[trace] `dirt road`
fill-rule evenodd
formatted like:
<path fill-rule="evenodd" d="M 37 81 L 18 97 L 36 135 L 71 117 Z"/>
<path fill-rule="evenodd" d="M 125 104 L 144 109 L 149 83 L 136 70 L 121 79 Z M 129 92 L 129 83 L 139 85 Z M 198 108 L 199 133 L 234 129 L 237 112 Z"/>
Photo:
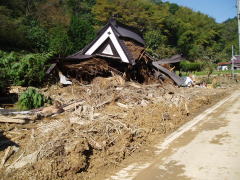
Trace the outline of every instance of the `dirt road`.
<path fill-rule="evenodd" d="M 149 162 L 132 164 L 117 173 L 109 178 L 115 180 L 119 179 L 154 180 L 165 179 L 174 180 L 186 179 L 209 180 L 239 180 L 240 178 L 240 90 L 234 92 L 231 96 L 223 100 L 214 106 L 198 116 L 178 130 L 169 136 L 162 142 L 156 146 L 156 152 L 155 150 L 156 157 L 154 162 Z"/>

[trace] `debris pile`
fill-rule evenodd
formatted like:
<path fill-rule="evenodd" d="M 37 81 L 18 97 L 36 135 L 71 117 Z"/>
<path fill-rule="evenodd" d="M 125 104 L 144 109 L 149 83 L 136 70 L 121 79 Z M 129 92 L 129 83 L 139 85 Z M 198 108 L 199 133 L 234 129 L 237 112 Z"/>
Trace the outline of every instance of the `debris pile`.
<path fill-rule="evenodd" d="M 210 94 L 208 89 L 196 89 L 194 92 L 189 89 L 177 88 L 168 84 L 158 84 L 144 85 L 132 82 L 126 82 L 119 76 L 109 78 L 96 78 L 91 85 L 78 85 L 74 84 L 66 87 L 52 86 L 47 89 L 42 89 L 42 93 L 51 97 L 58 102 L 55 106 L 61 105 L 64 111 L 58 115 L 52 114 L 33 120 L 36 122 L 16 126 L 10 124 L 6 127 L 0 126 L 4 130 L 2 134 L 11 141 L 15 143 L 18 150 L 11 149 L 0 152 L 0 157 L 5 157 L 4 154 L 8 154 L 5 158 L 3 167 L 0 173 L 5 180 L 8 177 L 20 179 L 27 179 L 31 177 L 45 179 L 56 179 L 66 177 L 92 179 L 96 174 L 113 165 L 118 166 L 120 162 L 135 152 L 148 142 L 153 136 L 166 134 L 174 130 L 186 121 L 189 114 L 196 110 L 204 104 L 209 104 L 215 97 L 223 94 L 222 91 L 217 92 L 213 89 Z M 44 111 L 42 109 L 31 111 L 34 114 Z M 7 139 L 4 143 L 8 143 Z"/>

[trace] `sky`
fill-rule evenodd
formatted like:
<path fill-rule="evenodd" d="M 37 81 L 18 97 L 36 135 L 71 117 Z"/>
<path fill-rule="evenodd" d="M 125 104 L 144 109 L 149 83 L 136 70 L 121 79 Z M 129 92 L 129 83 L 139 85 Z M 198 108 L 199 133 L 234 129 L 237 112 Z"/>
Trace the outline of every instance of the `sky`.
<path fill-rule="evenodd" d="M 169 1 L 169 2 L 188 7 L 194 10 L 195 11 L 199 11 L 212 17 L 219 23 L 221 23 L 227 20 L 227 19 L 235 17 L 237 14 L 236 4 L 237 0 L 163 0 L 163 2 Z"/>

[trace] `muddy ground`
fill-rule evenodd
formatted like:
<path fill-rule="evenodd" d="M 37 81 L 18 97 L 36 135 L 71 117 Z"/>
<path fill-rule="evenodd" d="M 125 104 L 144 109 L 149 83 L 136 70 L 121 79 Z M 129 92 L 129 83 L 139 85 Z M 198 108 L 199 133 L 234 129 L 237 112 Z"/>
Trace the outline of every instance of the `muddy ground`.
<path fill-rule="evenodd" d="M 78 101 L 78 105 L 72 111 L 63 113 L 55 116 L 42 119 L 32 123 L 22 125 L 10 124 L 0 124 L 0 179 L 93 179 L 102 179 L 108 175 L 110 170 L 118 169 L 123 161 L 127 161 L 135 154 L 139 153 L 147 146 L 154 144 L 155 140 L 164 137 L 175 130 L 194 116 L 224 97 L 229 94 L 239 85 L 227 77 L 215 77 L 211 85 L 207 88 L 194 87 L 188 88 L 179 88 L 169 84 L 159 84 L 143 85 L 132 82 L 124 82 L 118 77 L 110 79 L 97 79 L 90 85 L 82 85 L 76 82 L 72 86 L 62 87 L 58 85 L 54 85 L 41 89 L 42 93 L 64 104 L 69 104 Z"/>

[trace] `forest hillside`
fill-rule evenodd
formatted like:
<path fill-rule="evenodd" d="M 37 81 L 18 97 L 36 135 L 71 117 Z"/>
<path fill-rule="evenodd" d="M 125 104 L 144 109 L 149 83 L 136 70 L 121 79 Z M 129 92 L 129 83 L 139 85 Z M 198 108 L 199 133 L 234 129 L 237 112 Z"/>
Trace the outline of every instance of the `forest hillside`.
<path fill-rule="evenodd" d="M 120 22 L 133 27 L 137 29 L 145 39 L 147 46 L 147 51 L 154 56 L 158 58 L 162 58 L 169 57 L 175 54 L 182 54 L 184 58 L 190 61 L 204 61 L 213 63 L 217 63 L 223 61 L 228 61 L 231 56 L 231 45 L 237 46 L 237 18 L 230 19 L 220 24 L 207 15 L 192 10 L 188 8 L 169 3 L 165 3 L 159 0 L 111 0 L 27 0 L 25 1 L 17 0 L 0 1 L 0 91 L 8 85 L 39 86 L 44 80 L 45 76 L 45 72 L 49 65 L 51 58 L 58 57 L 64 57 L 81 49 L 95 37 L 98 30 L 105 25 L 109 18 L 113 17 Z"/>

